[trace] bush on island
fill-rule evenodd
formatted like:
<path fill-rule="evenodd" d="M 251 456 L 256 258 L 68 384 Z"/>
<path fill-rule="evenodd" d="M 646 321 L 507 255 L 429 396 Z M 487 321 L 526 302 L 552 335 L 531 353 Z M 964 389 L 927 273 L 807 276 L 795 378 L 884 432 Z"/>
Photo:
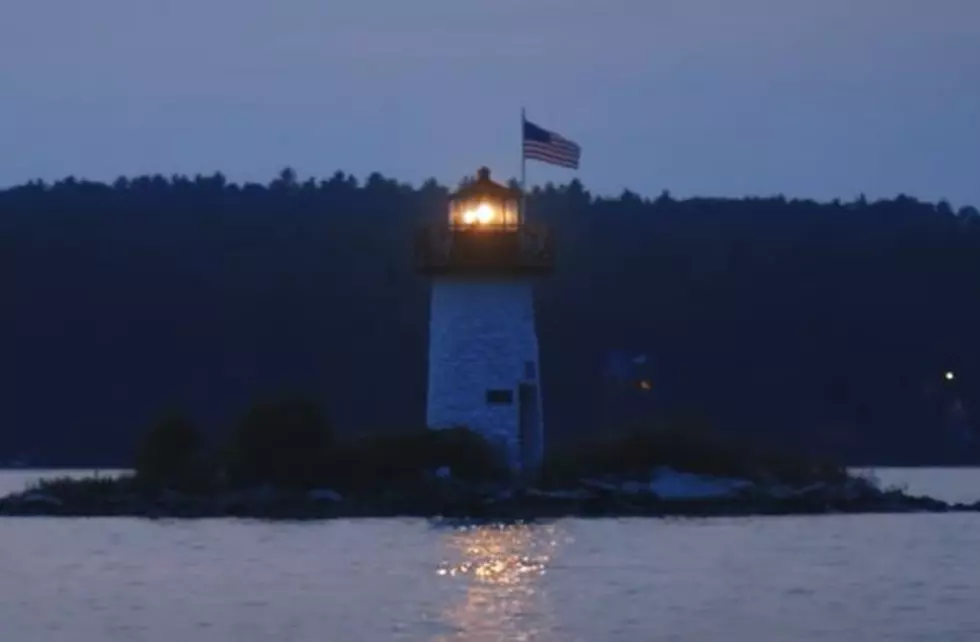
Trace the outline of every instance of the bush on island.
<path fill-rule="evenodd" d="M 207 476 L 208 472 L 202 458 L 202 442 L 198 431 L 188 418 L 181 413 L 171 410 L 159 421 L 153 425 L 143 440 L 136 455 L 134 468 L 138 484 L 142 487 L 150 489 L 168 487 L 178 490 L 191 490 L 202 485 L 202 477 Z"/>
<path fill-rule="evenodd" d="M 255 403 L 234 428 L 227 449 L 227 462 L 226 469 L 228 481 L 235 487 L 266 485 L 286 489 L 307 488 L 317 485 L 324 473 L 324 468 L 333 439 L 333 434 L 320 408 L 315 403 L 302 399 L 285 398 Z"/>
<path fill-rule="evenodd" d="M 432 479 L 432 474 L 439 469 L 448 469 L 453 479 L 474 483 L 499 481 L 506 478 L 507 472 L 496 449 L 478 434 L 465 428 L 433 430 L 423 428 L 407 431 L 365 434 L 337 444 L 330 473 L 334 485 L 345 490 L 377 490 L 423 484 Z"/>
<path fill-rule="evenodd" d="M 655 419 L 611 432 L 598 439 L 589 439 L 554 449 L 546 457 L 541 476 L 543 486 L 552 487 L 573 485 L 583 478 L 607 476 L 648 479 L 655 468 L 664 467 L 691 473 L 797 485 L 813 481 L 838 481 L 847 477 L 846 471 L 840 466 L 815 462 L 805 458 L 771 451 L 742 437 L 736 438 L 711 429 L 703 423 L 687 420 Z"/>

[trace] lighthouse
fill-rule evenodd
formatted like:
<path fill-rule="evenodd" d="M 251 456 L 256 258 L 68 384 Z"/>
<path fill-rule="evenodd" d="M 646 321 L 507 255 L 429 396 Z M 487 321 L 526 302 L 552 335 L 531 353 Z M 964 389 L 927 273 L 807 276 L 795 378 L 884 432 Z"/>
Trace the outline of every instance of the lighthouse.
<path fill-rule="evenodd" d="M 515 473 L 532 473 L 541 463 L 544 441 L 540 364 L 533 295 L 535 282 L 553 271 L 552 241 L 546 228 L 525 222 L 520 212 L 521 192 L 493 181 L 486 167 L 479 169 L 475 179 L 450 196 L 447 219 L 422 230 L 417 247 L 418 270 L 431 281 L 428 360 L 427 425 L 433 430 L 464 427 L 478 433 L 499 449 Z"/>

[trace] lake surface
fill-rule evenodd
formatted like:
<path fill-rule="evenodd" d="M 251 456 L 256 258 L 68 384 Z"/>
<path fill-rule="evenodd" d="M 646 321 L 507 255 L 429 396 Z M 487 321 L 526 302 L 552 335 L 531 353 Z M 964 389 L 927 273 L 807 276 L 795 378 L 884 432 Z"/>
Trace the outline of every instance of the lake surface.
<path fill-rule="evenodd" d="M 265 523 L 235 520 L 159 521 L 128 519 L 7 518 L 0 521 L 0 639 L 15 642 L 192 642 L 457 641 L 737 641 L 980 640 L 980 514 L 843 516 L 700 519 L 563 520 L 532 526 L 452 528 L 420 520 L 371 520 L 304 523 Z M 878 471 L 882 481 L 954 501 L 980 499 L 980 470 Z M 0 472 L 0 493 L 21 488 L 34 471 Z"/>

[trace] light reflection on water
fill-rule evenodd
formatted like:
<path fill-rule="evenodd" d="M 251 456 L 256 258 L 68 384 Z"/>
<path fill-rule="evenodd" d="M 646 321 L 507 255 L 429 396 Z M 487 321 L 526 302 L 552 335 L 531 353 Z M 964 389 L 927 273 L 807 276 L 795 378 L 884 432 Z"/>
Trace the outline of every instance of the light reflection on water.
<path fill-rule="evenodd" d="M 444 613 L 445 620 L 453 629 L 453 634 L 436 636 L 434 642 L 496 640 L 556 640 L 554 613 L 548 602 L 549 594 L 542 579 L 554 559 L 562 536 L 557 525 L 516 523 L 460 527 L 445 538 L 452 559 L 443 561 L 435 572 L 451 581 L 466 581 L 467 585 L 463 600 L 450 606 Z"/>

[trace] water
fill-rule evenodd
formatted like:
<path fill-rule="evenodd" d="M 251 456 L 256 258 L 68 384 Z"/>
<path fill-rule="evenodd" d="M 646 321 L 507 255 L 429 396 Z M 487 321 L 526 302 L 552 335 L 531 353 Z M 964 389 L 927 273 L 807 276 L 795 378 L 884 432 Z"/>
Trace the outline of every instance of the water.
<path fill-rule="evenodd" d="M 453 529 L 418 520 L 371 520 L 304 523 L 265 523 L 234 520 L 162 521 L 127 519 L 0 519 L 0 639 L 21 642 L 216 642 L 247 641 L 294 642 L 546 640 L 558 642 L 667 640 L 724 641 L 980 640 L 980 572 L 980 514 L 835 516 L 689 520 L 567 520 L 531 526 Z M 980 499 L 980 471 L 881 471 L 885 483 L 908 483 L 910 491 L 924 492 L 912 482 L 965 495 L 964 499 Z M 3 473 L 0 486 L 11 485 L 13 473 Z"/>

